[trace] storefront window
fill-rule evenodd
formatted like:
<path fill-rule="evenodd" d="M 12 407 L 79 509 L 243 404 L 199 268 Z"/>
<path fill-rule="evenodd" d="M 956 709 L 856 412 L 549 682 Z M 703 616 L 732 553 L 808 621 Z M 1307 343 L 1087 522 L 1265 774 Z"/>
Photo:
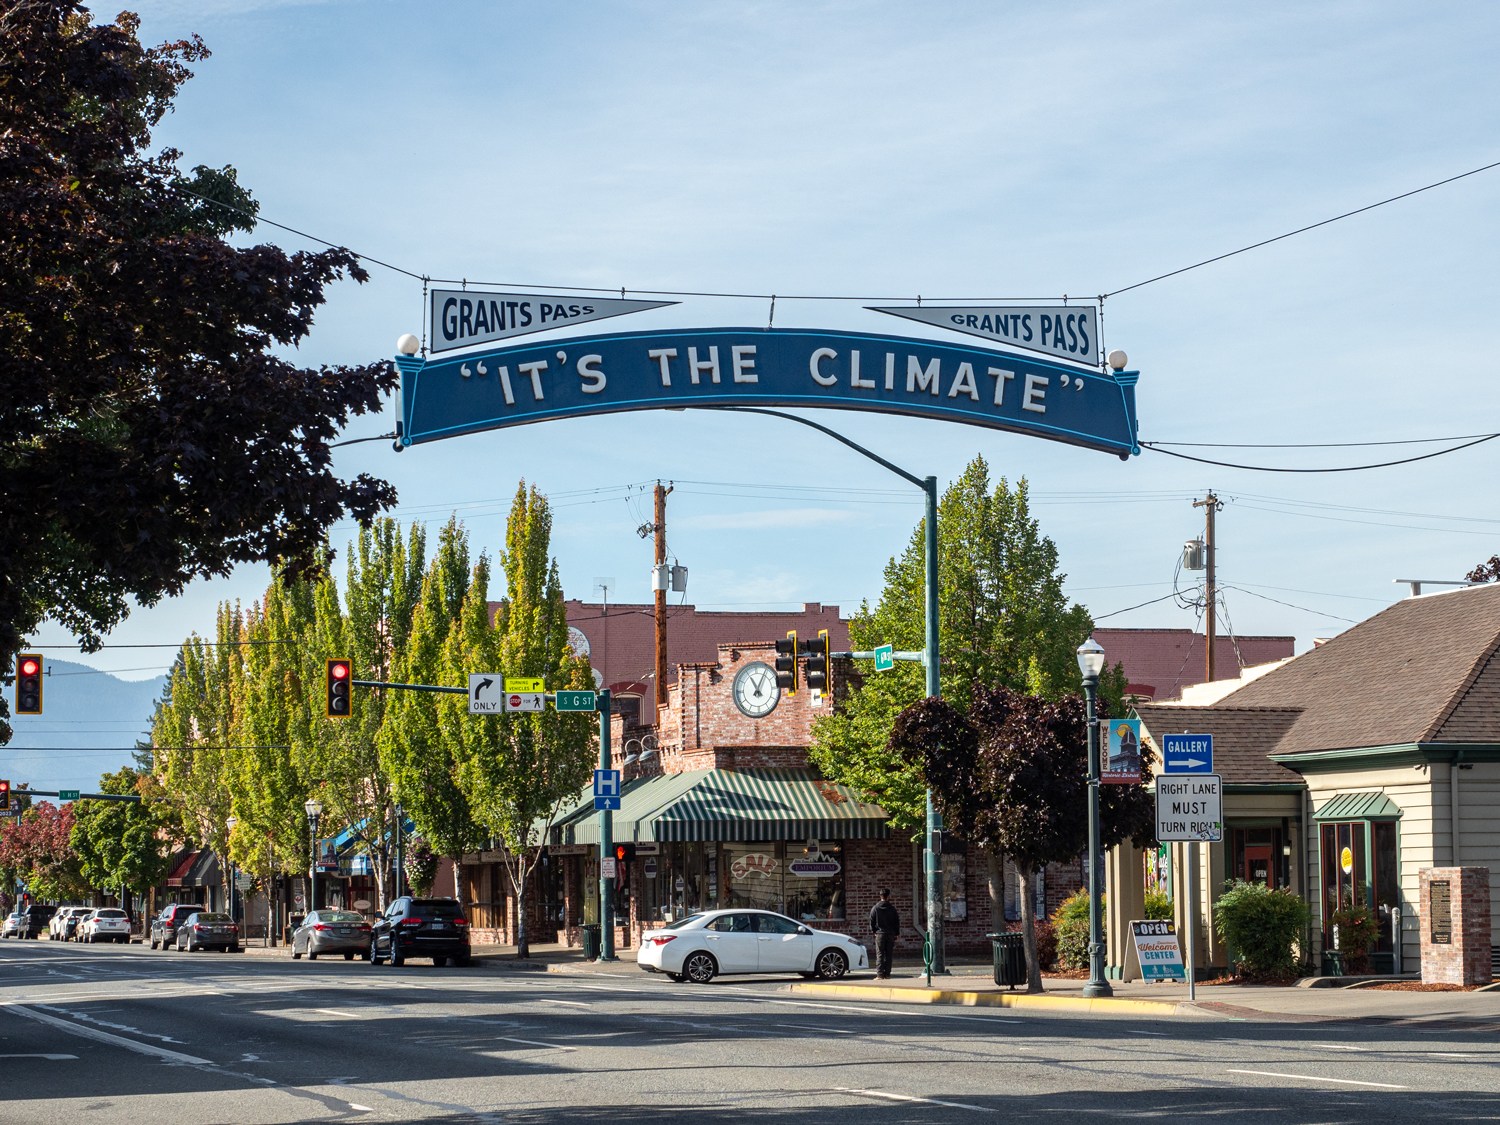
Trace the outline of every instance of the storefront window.
<path fill-rule="evenodd" d="M 842 843 L 824 841 L 815 846 L 781 842 L 720 844 L 716 863 L 727 897 L 715 905 L 772 910 L 805 922 L 845 920 L 844 868 Z"/>

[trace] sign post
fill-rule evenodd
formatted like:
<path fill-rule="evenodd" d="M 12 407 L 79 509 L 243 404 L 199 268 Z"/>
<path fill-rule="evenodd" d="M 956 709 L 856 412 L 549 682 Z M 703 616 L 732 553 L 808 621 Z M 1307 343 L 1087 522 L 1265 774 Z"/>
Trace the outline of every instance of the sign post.
<path fill-rule="evenodd" d="M 1212 735 L 1184 733 L 1180 735 L 1165 735 L 1162 740 L 1163 773 L 1156 778 L 1157 839 L 1161 841 L 1187 842 L 1185 879 L 1186 971 L 1189 1001 L 1196 1000 L 1197 865 L 1199 841 L 1219 842 L 1222 838 L 1223 825 L 1220 775 L 1213 773 Z"/>

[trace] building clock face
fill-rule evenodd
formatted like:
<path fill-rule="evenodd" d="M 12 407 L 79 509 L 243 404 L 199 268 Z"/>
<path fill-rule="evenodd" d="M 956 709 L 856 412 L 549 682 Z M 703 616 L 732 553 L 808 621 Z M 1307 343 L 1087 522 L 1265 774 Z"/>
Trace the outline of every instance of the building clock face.
<path fill-rule="evenodd" d="M 762 662 L 753 662 L 740 669 L 733 680 L 733 695 L 735 703 L 741 712 L 751 718 L 765 717 L 778 705 L 780 697 L 780 689 L 777 684 L 775 672 L 772 667 Z"/>

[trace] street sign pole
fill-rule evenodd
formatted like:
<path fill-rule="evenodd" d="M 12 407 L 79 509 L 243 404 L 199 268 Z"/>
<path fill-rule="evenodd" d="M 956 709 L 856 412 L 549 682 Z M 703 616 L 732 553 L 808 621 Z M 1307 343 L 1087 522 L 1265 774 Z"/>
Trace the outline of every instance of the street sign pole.
<path fill-rule="evenodd" d="M 1196 1001 L 1196 951 L 1197 901 L 1196 874 L 1198 844 L 1190 841 L 1186 845 L 1187 860 L 1185 876 L 1187 907 L 1185 918 L 1186 927 L 1185 946 L 1186 974 L 1188 985 L 1188 998 L 1190 1003 Z"/>
<path fill-rule="evenodd" d="M 608 806 L 599 811 L 600 863 L 600 904 L 599 919 L 601 931 L 599 962 L 611 962 L 619 959 L 614 955 L 613 902 L 614 877 L 605 875 L 604 857 L 613 855 L 612 812 Z M 606 688 L 597 693 L 599 713 L 599 769 L 605 771 L 612 769 L 611 734 L 611 691 Z"/>

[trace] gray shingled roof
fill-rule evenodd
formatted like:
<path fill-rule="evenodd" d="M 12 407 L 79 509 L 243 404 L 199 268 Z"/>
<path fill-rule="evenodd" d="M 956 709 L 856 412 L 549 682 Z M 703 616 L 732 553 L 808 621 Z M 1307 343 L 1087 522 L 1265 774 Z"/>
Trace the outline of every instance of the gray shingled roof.
<path fill-rule="evenodd" d="M 1276 750 L 1285 734 L 1297 721 L 1300 713 L 1294 709 L 1262 707 L 1246 708 L 1220 706 L 1199 707 L 1141 704 L 1135 708 L 1152 740 L 1159 748 L 1163 735 L 1181 733 L 1210 734 L 1214 736 L 1213 753 L 1215 770 L 1227 784 L 1256 784 L 1297 783 L 1302 780 L 1300 775 L 1269 759 L 1268 755 Z"/>
<path fill-rule="evenodd" d="M 1500 742 L 1500 667 L 1495 661 L 1500 632 L 1500 583 L 1402 600 L 1368 620 L 1226 696 L 1215 708 L 1271 707 L 1301 711 L 1297 720 L 1282 736 L 1274 751 L 1282 754 L 1436 741 Z"/>

